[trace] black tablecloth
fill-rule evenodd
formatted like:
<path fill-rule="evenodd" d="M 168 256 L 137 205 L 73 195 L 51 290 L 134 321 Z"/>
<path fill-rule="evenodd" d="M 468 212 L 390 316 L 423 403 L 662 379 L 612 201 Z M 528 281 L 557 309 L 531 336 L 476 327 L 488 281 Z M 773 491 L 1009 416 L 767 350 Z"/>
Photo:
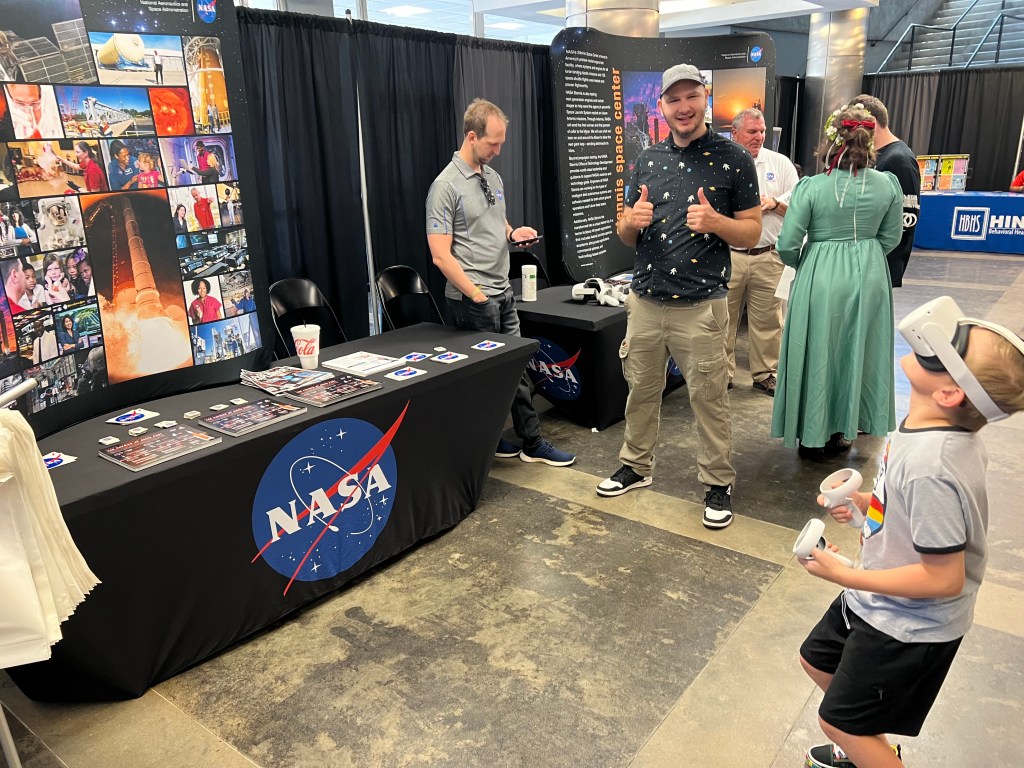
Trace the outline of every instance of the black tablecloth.
<path fill-rule="evenodd" d="M 97 456 L 99 437 L 112 434 L 126 440 L 128 427 L 104 423 L 113 413 L 75 426 L 41 441 L 42 453 L 58 450 L 79 458 L 52 471 L 63 514 L 81 551 L 102 582 L 62 627 L 64 634 L 50 661 L 9 669 L 10 676 L 31 699 L 68 702 L 140 696 L 148 687 L 237 642 L 411 546 L 456 524 L 476 506 L 519 378 L 536 344 L 528 339 L 489 335 L 506 345 L 488 353 L 469 348 L 485 335 L 425 324 L 321 351 L 321 361 L 362 349 L 396 357 L 413 351 L 431 353 L 438 345 L 470 357 L 450 365 L 427 361 L 414 364 L 428 374 L 402 383 L 374 375 L 384 388 L 326 408 L 308 407 L 308 412 L 240 437 L 223 436 L 222 443 L 134 474 Z M 240 397 L 252 401 L 268 395 L 240 384 L 183 394 L 139 405 L 161 414 L 144 425 L 167 418 L 186 424 L 182 414 Z M 316 508 L 302 484 L 303 471 L 320 478 L 328 465 L 336 467 L 331 509 Z M 288 549 L 316 580 L 291 580 Z M 359 558 L 327 579 L 312 567 L 337 568 L 355 553 Z M 320 538 L 311 558 L 302 535 Z M 360 458 L 365 472 L 352 479 Z M 338 439 L 338 454 L 324 444 Z M 304 516 L 306 503 L 319 513 Z"/>
<path fill-rule="evenodd" d="M 603 429 L 623 419 L 628 387 L 623 377 L 618 351 L 626 332 L 626 313 L 623 308 L 600 306 L 591 301 L 584 303 L 572 301 L 570 286 L 557 286 L 538 291 L 536 302 L 517 302 L 523 336 L 538 339 L 540 347 L 527 367 L 538 393 L 542 395 L 569 419 L 584 426 Z"/>

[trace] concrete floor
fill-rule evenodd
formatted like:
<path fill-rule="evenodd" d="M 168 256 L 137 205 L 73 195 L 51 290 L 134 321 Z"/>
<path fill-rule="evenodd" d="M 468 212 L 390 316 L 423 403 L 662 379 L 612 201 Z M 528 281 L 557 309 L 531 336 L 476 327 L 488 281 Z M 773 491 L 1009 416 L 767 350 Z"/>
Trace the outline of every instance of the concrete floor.
<path fill-rule="evenodd" d="M 275 628 L 124 703 L 45 706 L 29 701 L 1 674 L 0 690 L 25 768 L 304 768 L 308 766 L 467 766 L 800 767 L 806 746 L 824 741 L 815 722 L 820 695 L 796 663 L 799 643 L 839 590 L 806 574 L 790 555 L 794 534 L 813 515 L 816 484 L 830 471 L 849 464 L 872 478 L 883 440 L 861 437 L 849 455 L 825 465 L 804 463 L 768 435 L 772 400 L 751 389 L 742 335 L 733 402 L 737 521 L 725 531 L 709 532 L 700 524 L 703 490 L 696 481 L 695 434 L 684 389 L 665 400 L 654 486 L 612 500 L 595 496 L 594 485 L 616 468 L 623 424 L 596 433 L 543 413 L 545 435 L 580 458 L 569 470 L 496 459 L 480 508 L 460 525 Z M 972 628 L 920 738 L 902 740 L 908 767 L 1019 765 L 1019 734 L 1024 698 L 1024 529 L 1014 481 L 1024 469 L 1024 416 L 985 427 L 990 457 L 990 565 Z M 1024 322 L 1024 257 L 916 251 L 903 288 L 895 292 L 897 317 L 936 295 L 952 294 L 968 314 L 1001 322 L 1019 332 Z M 849 551 L 856 547 L 854 530 L 829 523 L 829 535 Z M 897 417 L 906 411 L 906 382 L 897 374 Z"/>

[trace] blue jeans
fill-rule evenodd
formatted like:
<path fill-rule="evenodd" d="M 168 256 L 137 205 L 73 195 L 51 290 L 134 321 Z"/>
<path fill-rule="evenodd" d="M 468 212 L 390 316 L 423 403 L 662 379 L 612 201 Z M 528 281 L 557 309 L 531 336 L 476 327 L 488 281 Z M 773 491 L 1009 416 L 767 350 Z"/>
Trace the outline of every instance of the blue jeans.
<path fill-rule="evenodd" d="M 456 327 L 462 330 L 472 330 L 520 336 L 518 315 L 512 289 L 508 288 L 501 294 L 489 297 L 487 301 L 479 304 L 464 295 L 461 300 L 447 298 Z M 514 431 L 528 449 L 534 447 L 541 441 L 539 417 L 532 404 L 531 385 L 524 368 L 523 375 L 517 387 L 511 409 Z"/>

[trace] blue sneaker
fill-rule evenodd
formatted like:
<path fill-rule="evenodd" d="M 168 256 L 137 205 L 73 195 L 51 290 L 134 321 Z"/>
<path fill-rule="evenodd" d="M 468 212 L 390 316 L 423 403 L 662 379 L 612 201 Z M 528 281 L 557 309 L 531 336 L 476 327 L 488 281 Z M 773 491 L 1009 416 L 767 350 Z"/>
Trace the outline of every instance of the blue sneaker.
<path fill-rule="evenodd" d="M 523 447 L 518 457 L 524 462 L 541 462 L 553 466 L 570 466 L 576 461 L 576 455 L 559 450 L 546 440 L 542 440 L 532 448 Z"/>
<path fill-rule="evenodd" d="M 500 438 L 498 445 L 494 453 L 495 458 L 514 458 L 520 455 L 520 448 L 504 438 Z"/>

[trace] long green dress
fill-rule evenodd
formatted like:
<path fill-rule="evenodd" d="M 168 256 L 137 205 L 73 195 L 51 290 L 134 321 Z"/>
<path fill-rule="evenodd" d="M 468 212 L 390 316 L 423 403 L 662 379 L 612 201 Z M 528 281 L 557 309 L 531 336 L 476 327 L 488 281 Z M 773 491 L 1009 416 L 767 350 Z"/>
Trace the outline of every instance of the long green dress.
<path fill-rule="evenodd" d="M 893 353 L 894 339 L 892 289 L 885 254 L 900 241 L 902 233 L 902 193 L 895 175 L 866 169 L 855 175 L 841 170 L 802 179 L 794 189 L 777 246 L 781 261 L 795 269 L 783 335 L 772 421 L 772 436 L 782 437 L 786 446 L 822 447 L 834 432 L 853 440 L 860 431 L 881 436 L 895 428 Z"/>

